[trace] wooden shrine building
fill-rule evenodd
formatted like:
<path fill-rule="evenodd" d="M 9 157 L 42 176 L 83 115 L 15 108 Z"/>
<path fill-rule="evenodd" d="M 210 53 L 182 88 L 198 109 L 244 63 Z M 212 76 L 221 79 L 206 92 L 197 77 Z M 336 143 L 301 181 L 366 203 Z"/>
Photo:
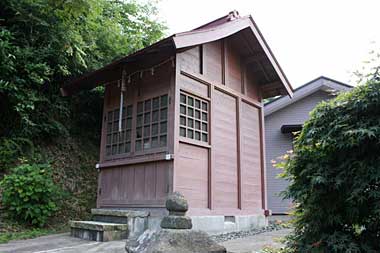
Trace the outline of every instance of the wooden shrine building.
<path fill-rule="evenodd" d="M 207 230 L 203 222 L 197 222 L 196 217 L 213 217 L 224 222 L 239 223 L 238 217 L 263 217 L 266 209 L 266 199 L 262 99 L 279 95 L 292 95 L 292 88 L 251 16 L 241 17 L 234 11 L 229 14 L 193 30 L 173 35 L 91 73 L 82 76 L 62 88 L 62 94 L 68 96 L 101 85 L 105 85 L 102 134 L 98 167 L 100 171 L 97 204 L 97 208 L 126 208 L 150 210 L 157 213 L 164 208 L 165 198 L 173 191 L 180 191 L 189 202 L 189 215 L 195 218 L 194 227 Z"/>

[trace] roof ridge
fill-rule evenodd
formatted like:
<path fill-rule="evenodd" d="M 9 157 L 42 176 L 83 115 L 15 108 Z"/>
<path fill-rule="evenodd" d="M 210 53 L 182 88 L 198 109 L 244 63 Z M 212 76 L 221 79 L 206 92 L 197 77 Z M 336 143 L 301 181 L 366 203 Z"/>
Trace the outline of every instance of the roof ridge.
<path fill-rule="evenodd" d="M 294 89 L 294 93 L 316 82 L 317 81 L 322 79 L 330 81 L 335 83 L 349 88 L 353 88 L 354 86 L 344 83 L 340 81 L 338 81 L 332 78 L 327 77 L 323 75 L 322 75 L 318 77 L 317 77 Z M 282 95 L 264 104 L 264 106 L 266 106 L 275 102 L 287 95 Z"/>
<path fill-rule="evenodd" d="M 236 19 L 242 18 L 237 10 L 233 10 L 228 13 L 228 14 L 218 18 L 200 26 L 186 32 L 198 31 L 196 30 L 202 30 L 214 24 L 215 26 L 217 25 L 221 25 L 219 24 L 224 23 L 235 20 Z M 224 20 L 226 21 L 222 22 L 220 22 Z"/>

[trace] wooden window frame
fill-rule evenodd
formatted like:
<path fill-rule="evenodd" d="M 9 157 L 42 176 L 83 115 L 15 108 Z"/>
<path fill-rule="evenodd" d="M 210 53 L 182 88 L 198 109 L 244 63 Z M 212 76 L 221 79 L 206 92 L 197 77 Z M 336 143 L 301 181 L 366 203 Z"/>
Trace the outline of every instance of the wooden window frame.
<path fill-rule="evenodd" d="M 179 137 L 181 141 L 188 141 L 194 144 L 198 144 L 204 146 L 208 146 L 210 139 L 210 104 L 209 100 L 195 95 L 183 90 L 180 91 L 179 110 Z"/>
<path fill-rule="evenodd" d="M 106 121 L 106 131 L 105 156 L 107 160 L 115 157 L 122 156 L 126 156 L 131 153 L 132 149 L 132 137 L 133 105 L 131 104 L 123 107 L 122 120 L 122 124 L 121 131 L 119 131 L 119 116 L 120 108 L 111 109 L 107 112 Z M 116 148 L 116 152 L 114 154 L 114 147 Z M 130 124 L 127 124 L 129 120 Z M 130 147 L 127 149 L 127 145 Z"/>
<path fill-rule="evenodd" d="M 161 95 L 139 101 L 136 104 L 136 122 L 134 140 L 134 149 L 136 154 L 147 154 L 151 152 L 155 152 L 167 149 L 168 141 L 168 128 L 169 106 L 169 96 L 170 95 L 166 94 Z M 158 101 L 157 107 L 154 107 L 155 101 Z M 165 103 L 162 102 L 164 97 L 167 99 Z M 157 144 L 155 146 L 153 142 L 155 140 L 157 140 Z M 157 133 L 153 128 L 157 127 Z M 154 116 L 156 112 L 158 116 Z"/>

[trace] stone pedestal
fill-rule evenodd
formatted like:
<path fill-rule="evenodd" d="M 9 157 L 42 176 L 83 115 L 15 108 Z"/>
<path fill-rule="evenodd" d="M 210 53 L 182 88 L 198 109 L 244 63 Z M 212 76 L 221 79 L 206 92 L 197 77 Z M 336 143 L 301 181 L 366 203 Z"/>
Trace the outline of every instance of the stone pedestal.
<path fill-rule="evenodd" d="M 128 239 L 126 245 L 126 252 L 131 253 L 175 253 L 179 252 L 184 253 L 225 253 L 226 249 L 222 246 L 218 244 L 209 237 L 207 233 L 200 231 L 191 230 L 192 226 L 191 218 L 186 216 L 186 213 L 188 209 L 188 204 L 184 197 L 180 193 L 175 192 L 166 200 L 166 207 L 170 214 L 162 219 L 160 231 L 155 231 L 147 230 L 139 237 L 135 239 Z"/>
<path fill-rule="evenodd" d="M 192 223 L 191 218 L 186 216 L 186 212 L 188 211 L 188 204 L 184 196 L 177 192 L 175 192 L 171 196 L 170 195 L 166 201 L 166 208 L 169 212 L 169 216 L 165 216 L 162 221 L 161 224 L 161 228 L 166 229 L 191 229 L 192 227 Z"/>

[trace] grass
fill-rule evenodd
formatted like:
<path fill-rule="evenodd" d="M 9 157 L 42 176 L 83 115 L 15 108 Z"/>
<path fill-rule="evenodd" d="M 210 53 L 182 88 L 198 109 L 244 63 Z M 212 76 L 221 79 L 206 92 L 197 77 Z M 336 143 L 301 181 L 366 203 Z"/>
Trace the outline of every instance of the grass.
<path fill-rule="evenodd" d="M 261 253 L 280 253 L 282 252 L 281 249 L 270 247 L 272 246 L 267 246 L 263 248 L 260 252 Z"/>
<path fill-rule="evenodd" d="M 30 228 L 15 224 L 7 223 L 9 224 L 3 224 L 5 227 L 5 229 L 1 229 L 0 238 L 0 244 L 6 243 L 13 240 L 19 240 L 35 238 L 41 236 L 53 234 L 66 232 L 69 231 L 68 226 L 60 226 L 41 228 Z"/>

